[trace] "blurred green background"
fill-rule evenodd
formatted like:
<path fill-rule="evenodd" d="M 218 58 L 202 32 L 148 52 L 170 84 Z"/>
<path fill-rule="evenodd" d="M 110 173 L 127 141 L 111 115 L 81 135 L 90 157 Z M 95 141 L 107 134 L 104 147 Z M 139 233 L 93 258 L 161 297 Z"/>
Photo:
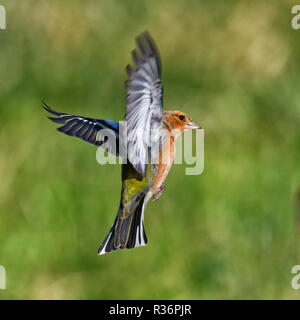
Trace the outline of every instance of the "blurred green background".
<path fill-rule="evenodd" d="M 300 188 L 300 86 L 299 82 L 300 32 L 291 28 L 293 1 L 125 1 L 67 0 L 33 1 L 1 0 L 7 11 L 7 30 L 0 30 L 0 179 L 0 265 L 5 266 L 7 274 L 7 290 L 0 290 L 0 299 L 246 299 L 300 299 L 300 292 L 291 288 L 291 266 L 300 263 L 298 235 L 297 193 Z M 201 176 L 185 176 L 185 165 L 174 165 L 166 182 L 167 190 L 157 202 L 148 204 L 145 218 L 148 246 L 131 250 L 120 250 L 104 256 L 97 256 L 97 249 L 110 228 L 118 208 L 120 193 L 120 165 L 100 166 L 96 161 L 96 147 L 58 132 L 40 107 L 42 99 L 57 110 L 90 117 L 123 120 L 126 94 L 123 83 L 126 78 L 124 67 L 130 62 L 135 36 L 148 29 L 160 48 L 163 67 L 164 103 L 166 107 L 179 109 L 187 113 L 205 128 L 205 169 Z"/>

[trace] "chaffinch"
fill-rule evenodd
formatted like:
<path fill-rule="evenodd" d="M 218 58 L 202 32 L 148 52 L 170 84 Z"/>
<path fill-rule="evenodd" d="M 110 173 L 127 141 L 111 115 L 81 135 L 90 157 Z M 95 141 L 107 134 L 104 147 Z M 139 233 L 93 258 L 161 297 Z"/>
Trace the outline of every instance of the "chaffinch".
<path fill-rule="evenodd" d="M 153 40 L 148 32 L 144 32 L 136 38 L 138 49 L 131 51 L 135 68 L 129 65 L 126 68 L 129 79 L 124 83 L 127 90 L 125 122 L 127 128 L 125 135 L 120 133 L 120 123 L 110 120 L 100 120 L 56 112 L 44 103 L 43 107 L 56 117 L 48 117 L 53 121 L 63 125 L 56 129 L 70 136 L 75 136 L 93 144 L 104 148 L 109 152 L 117 156 L 122 156 L 125 160 L 122 165 L 122 185 L 120 205 L 114 222 L 108 234 L 100 246 L 97 253 L 101 255 L 118 249 L 131 248 L 147 245 L 147 239 L 144 227 L 144 212 L 147 201 L 152 197 L 156 201 L 165 189 L 164 182 L 172 165 L 175 154 L 175 140 L 183 131 L 201 128 L 186 114 L 179 111 L 163 111 L 161 76 L 161 64 L 158 50 Z M 108 135 L 112 135 L 114 139 L 110 140 Z M 102 134 L 105 129 L 106 134 Z"/>

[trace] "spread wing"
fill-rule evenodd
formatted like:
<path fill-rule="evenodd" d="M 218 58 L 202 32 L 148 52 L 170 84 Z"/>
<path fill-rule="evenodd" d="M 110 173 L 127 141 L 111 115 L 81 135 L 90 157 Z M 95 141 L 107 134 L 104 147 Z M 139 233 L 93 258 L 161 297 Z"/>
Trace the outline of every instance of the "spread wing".
<path fill-rule="evenodd" d="M 44 103 L 43 108 L 47 111 L 56 117 L 47 117 L 54 122 L 62 125 L 56 129 L 70 136 L 74 136 L 97 146 L 101 146 L 109 152 L 117 156 L 119 155 L 119 123 L 111 120 L 100 120 L 67 114 L 58 112 L 52 109 Z"/>
<path fill-rule="evenodd" d="M 154 42 L 148 32 L 144 32 L 135 39 L 139 50 L 132 50 L 132 56 L 135 67 L 133 69 L 129 64 L 126 69 L 129 79 L 124 83 L 128 94 L 126 98 L 126 113 L 125 118 L 127 126 L 127 145 L 128 159 L 139 173 L 146 177 L 146 165 L 149 159 L 155 157 L 154 152 L 157 152 L 158 141 L 157 136 L 161 127 L 162 119 L 162 96 L 161 73 L 161 66 L 159 54 Z"/>

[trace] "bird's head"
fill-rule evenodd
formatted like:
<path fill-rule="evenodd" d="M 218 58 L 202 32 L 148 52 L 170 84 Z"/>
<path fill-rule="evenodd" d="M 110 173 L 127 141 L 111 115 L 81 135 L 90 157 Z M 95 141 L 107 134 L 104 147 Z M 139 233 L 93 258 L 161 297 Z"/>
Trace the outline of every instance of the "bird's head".
<path fill-rule="evenodd" d="M 164 111 L 163 114 L 163 121 L 166 127 L 167 127 L 171 130 L 179 130 L 180 132 L 181 133 L 188 130 L 198 129 L 202 129 L 201 128 L 197 123 L 193 122 L 191 118 L 186 114 L 182 112 L 178 111 Z"/>

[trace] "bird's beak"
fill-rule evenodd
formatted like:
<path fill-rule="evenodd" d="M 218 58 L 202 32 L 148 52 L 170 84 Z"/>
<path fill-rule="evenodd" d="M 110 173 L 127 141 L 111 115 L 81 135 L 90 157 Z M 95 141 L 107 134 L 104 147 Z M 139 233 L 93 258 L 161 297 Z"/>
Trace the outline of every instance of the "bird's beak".
<path fill-rule="evenodd" d="M 196 123 L 192 121 L 191 121 L 187 123 L 185 127 L 186 130 L 201 129 L 201 126 Z"/>

